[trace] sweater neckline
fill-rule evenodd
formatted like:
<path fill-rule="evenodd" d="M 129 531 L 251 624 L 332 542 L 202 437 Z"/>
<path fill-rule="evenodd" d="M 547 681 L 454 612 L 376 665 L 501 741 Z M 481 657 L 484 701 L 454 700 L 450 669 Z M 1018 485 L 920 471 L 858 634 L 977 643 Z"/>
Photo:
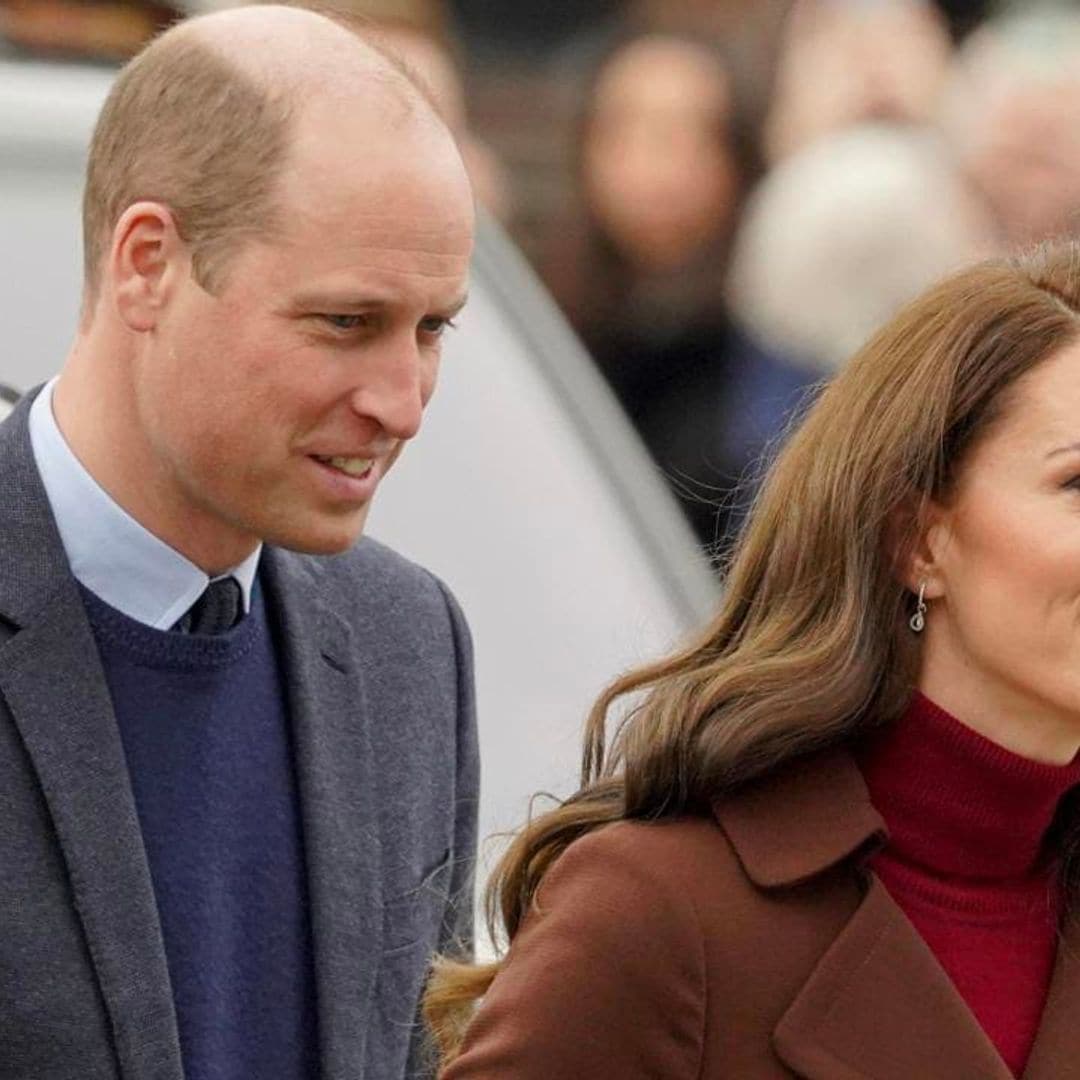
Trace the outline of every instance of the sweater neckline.
<path fill-rule="evenodd" d="M 1041 864 L 1046 837 L 1063 796 L 1080 782 L 1080 756 L 1063 766 L 1040 763 L 1011 752 L 973 730 L 918 691 L 901 718 L 865 739 L 857 754 L 872 802 L 888 826 L 890 851 L 905 861 L 943 876 L 1002 881 L 1030 876 Z"/>
<path fill-rule="evenodd" d="M 137 665 L 163 670 L 196 671 L 227 667 L 240 661 L 252 651 L 266 622 L 265 606 L 257 578 L 252 595 L 252 609 L 232 629 L 216 635 L 189 634 L 155 628 L 140 622 L 114 608 L 84 586 L 79 587 L 93 632 L 99 644 L 118 648 Z"/>

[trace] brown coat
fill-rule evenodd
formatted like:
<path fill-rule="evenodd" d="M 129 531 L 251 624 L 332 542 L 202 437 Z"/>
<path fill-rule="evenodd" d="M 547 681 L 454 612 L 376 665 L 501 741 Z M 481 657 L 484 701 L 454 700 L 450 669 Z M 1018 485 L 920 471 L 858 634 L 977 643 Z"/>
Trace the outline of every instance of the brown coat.
<path fill-rule="evenodd" d="M 539 891 L 539 910 L 529 915 L 468 1032 L 463 1054 L 444 1074 L 446 1080 L 769 1080 L 794 1076 L 825 1080 L 1004 1080 L 1012 1075 L 925 944 L 877 879 L 864 868 L 865 858 L 885 833 L 851 757 L 832 753 L 786 771 L 715 807 L 715 818 L 612 824 L 574 843 L 553 867 Z M 1050 994 L 1025 1077 L 1029 1080 L 1080 1080 L 1080 933 L 1062 941 Z"/>

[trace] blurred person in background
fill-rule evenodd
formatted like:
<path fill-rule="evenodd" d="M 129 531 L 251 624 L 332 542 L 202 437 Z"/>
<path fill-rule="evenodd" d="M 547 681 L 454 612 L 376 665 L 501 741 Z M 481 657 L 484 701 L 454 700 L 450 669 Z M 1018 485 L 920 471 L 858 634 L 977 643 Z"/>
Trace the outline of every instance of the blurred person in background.
<path fill-rule="evenodd" d="M 486 210 L 499 220 L 506 222 L 513 216 L 513 192 L 509 176 L 492 147 L 472 130 L 469 123 L 466 92 L 460 59 L 460 49 L 446 5 L 439 0 L 338 0 L 342 10 L 361 15 L 379 27 L 381 43 L 402 58 L 430 88 L 444 118 L 455 135 L 477 199 Z"/>
<path fill-rule="evenodd" d="M 777 55 L 782 38 L 782 28 L 793 6 L 793 0 L 629 0 L 622 16 L 627 25 L 644 31 L 676 33 L 722 43 L 733 80 L 738 84 L 737 96 L 743 123 L 760 131 L 773 88 Z"/>
<path fill-rule="evenodd" d="M 527 824 L 505 855 L 489 887 L 489 911 L 510 942 L 505 958 L 486 965 L 439 964 L 425 1001 L 446 1050 L 443 1080 L 781 1080 L 785 1077 L 1052 1080 L 1075 1075 L 1080 1052 L 1080 569 L 1080 244 L 1070 242 L 965 269 L 924 293 L 876 334 L 827 388 L 778 456 L 737 547 L 720 612 L 698 638 L 676 654 L 621 677 L 601 697 L 589 719 L 579 793 Z M 620 721 L 609 744 L 606 721 Z"/>
<path fill-rule="evenodd" d="M 756 50 L 765 38 L 775 35 L 779 24 L 791 7 L 793 0 L 628 0 L 622 17 L 632 25 L 655 30 L 678 30 L 684 33 L 705 35 L 710 38 L 722 40 L 731 48 Z"/>
<path fill-rule="evenodd" d="M 549 264 L 549 282 L 675 492 L 702 542 L 712 544 L 725 534 L 727 514 L 724 499 L 766 442 L 776 433 L 805 383 L 805 377 L 746 341 L 732 325 L 723 301 L 729 246 L 743 195 L 757 169 L 752 132 L 743 125 L 731 75 L 722 53 L 706 41 L 670 34 L 645 33 L 619 40 L 602 58 L 588 85 L 578 137 L 579 218 L 560 230 Z"/>
<path fill-rule="evenodd" d="M 5 46 L 19 54 L 113 62 L 120 62 L 134 55 L 155 33 L 181 17 L 183 4 L 157 0 L 4 0 L 0 5 L 0 48 Z"/>
<path fill-rule="evenodd" d="M 864 122 L 885 121 L 924 125 L 935 120 L 954 54 L 946 23 L 938 8 L 927 0 L 797 0 L 784 30 L 764 144 L 768 159 L 774 163 L 832 132 Z"/>
<path fill-rule="evenodd" d="M 1003 16 L 984 25 L 963 46 L 945 109 L 945 128 L 962 166 L 995 221 L 1000 240 L 1005 245 L 1023 244 L 1065 232 L 1075 232 L 1080 220 L 1080 13 L 1074 10 L 1043 10 Z"/>
<path fill-rule="evenodd" d="M 770 172 L 749 199 L 734 247 L 729 290 L 732 311 L 750 338 L 819 376 L 833 374 L 877 326 L 938 277 L 994 249 L 994 227 L 976 194 L 970 189 L 940 138 L 930 131 L 905 125 L 864 125 L 834 133 L 785 159 Z"/>

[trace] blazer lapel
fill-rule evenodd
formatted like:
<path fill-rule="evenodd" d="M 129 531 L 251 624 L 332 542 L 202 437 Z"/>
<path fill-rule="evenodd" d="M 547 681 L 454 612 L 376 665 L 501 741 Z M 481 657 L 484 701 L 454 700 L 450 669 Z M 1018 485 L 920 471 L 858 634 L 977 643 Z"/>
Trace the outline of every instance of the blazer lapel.
<path fill-rule="evenodd" d="M 317 565 L 269 547 L 264 552 L 265 581 L 278 627 L 295 741 L 313 928 L 322 1069 L 324 1080 L 362 1080 L 367 1030 L 382 939 L 381 855 L 377 788 L 363 678 L 352 628 L 325 605 Z"/>
<path fill-rule="evenodd" d="M 27 426 L 28 399 L 0 429 L 0 458 L 5 464 L 0 498 L 0 535 L 4 540 L 0 565 L 0 613 L 17 630 L 0 647 L 0 688 L 38 777 L 68 870 L 71 888 L 112 1028 L 122 1076 L 131 1080 L 183 1080 L 173 1001 L 153 889 L 119 733 L 93 637 L 32 457 Z"/>
<path fill-rule="evenodd" d="M 1080 1000 L 1080 926 L 1074 921 L 1069 923 L 1059 941 L 1054 973 L 1038 1031 L 1024 1075 L 1025 1080 L 1080 1080 L 1080 1024 L 1077 1013 L 1077 1004 Z"/>

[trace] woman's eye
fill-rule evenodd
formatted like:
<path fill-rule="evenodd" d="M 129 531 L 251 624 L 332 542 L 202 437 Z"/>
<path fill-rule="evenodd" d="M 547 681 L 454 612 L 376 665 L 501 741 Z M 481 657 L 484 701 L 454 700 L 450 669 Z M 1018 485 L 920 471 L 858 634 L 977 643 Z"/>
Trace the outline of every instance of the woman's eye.
<path fill-rule="evenodd" d="M 365 316 L 356 314 L 347 315 L 345 314 L 325 314 L 321 317 L 335 329 L 345 331 L 354 330 L 364 325 L 365 320 Z"/>

